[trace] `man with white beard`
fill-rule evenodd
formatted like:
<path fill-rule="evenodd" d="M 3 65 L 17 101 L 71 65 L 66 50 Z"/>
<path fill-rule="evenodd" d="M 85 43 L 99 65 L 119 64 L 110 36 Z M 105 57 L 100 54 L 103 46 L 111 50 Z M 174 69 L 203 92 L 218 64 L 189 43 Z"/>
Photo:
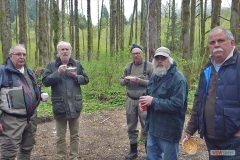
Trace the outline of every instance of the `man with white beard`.
<path fill-rule="evenodd" d="M 149 160 L 175 159 L 178 159 L 178 151 L 179 141 L 181 138 L 186 111 L 187 107 L 188 85 L 186 80 L 183 74 L 178 70 L 174 61 L 170 56 L 170 50 L 165 47 L 161 47 L 156 50 L 153 61 L 153 74 L 150 79 L 147 87 L 146 96 L 141 96 L 139 100 L 140 104 L 147 107 L 147 115 L 145 125 L 145 131 L 148 131 L 147 144 L 147 155 L 146 159 Z"/>

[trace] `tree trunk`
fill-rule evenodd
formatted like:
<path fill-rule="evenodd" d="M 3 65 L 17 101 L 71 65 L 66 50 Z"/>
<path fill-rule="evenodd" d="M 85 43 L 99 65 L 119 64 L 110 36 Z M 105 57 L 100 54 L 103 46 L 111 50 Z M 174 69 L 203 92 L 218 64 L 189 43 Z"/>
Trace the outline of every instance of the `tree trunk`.
<path fill-rule="evenodd" d="M 116 54 L 115 45 L 116 25 L 116 2 L 115 0 L 111 0 L 110 9 L 110 52 L 111 56 L 114 56 Z"/>
<path fill-rule="evenodd" d="M 181 22 L 182 26 L 181 33 L 180 43 L 181 41 L 180 49 L 184 60 L 187 61 L 191 58 L 191 55 L 189 51 L 190 40 L 189 31 L 189 20 L 190 14 L 189 10 L 190 0 L 182 0 L 182 9 Z M 191 72 L 191 67 L 189 65 L 185 65 L 184 67 L 183 65 L 185 75 L 188 82 L 189 82 L 189 86 L 191 86 L 190 82 L 191 82 L 190 78 Z"/>
<path fill-rule="evenodd" d="M 60 22 L 59 18 L 60 20 L 59 15 L 59 10 L 57 2 L 54 0 L 53 0 L 52 5 L 53 5 L 52 16 L 53 14 L 52 19 L 52 21 L 51 26 L 54 34 L 53 37 L 53 43 L 55 50 L 55 55 L 57 55 L 57 45 L 60 40 L 59 29 Z"/>
<path fill-rule="evenodd" d="M 190 55 L 190 60 L 192 57 L 192 55 L 194 51 L 194 41 L 195 43 L 194 39 L 195 35 L 194 37 L 195 33 L 195 24 L 196 8 L 196 0 L 191 0 L 191 8 L 190 25 L 191 23 L 190 28 L 190 43 L 189 47 L 190 51 L 189 49 Z"/>
<path fill-rule="evenodd" d="M 80 54 L 79 39 L 79 20 L 78 5 L 78 0 L 75 0 L 75 6 L 74 4 L 75 8 L 74 7 L 75 14 L 74 12 L 75 20 L 75 51 L 76 59 L 79 60 L 80 60 Z"/>
<path fill-rule="evenodd" d="M 19 42 L 20 44 L 24 44 L 26 49 L 27 49 L 27 24 L 26 9 L 26 0 L 20 0 L 22 1 L 18 1 L 18 6 L 19 22 Z"/>
<path fill-rule="evenodd" d="M 221 7 L 221 0 L 215 0 L 213 1 L 212 2 L 212 11 L 211 18 L 212 16 L 211 21 L 211 28 L 213 28 L 220 25 L 219 16 L 220 11 Z"/>
<path fill-rule="evenodd" d="M 91 13 L 91 9 L 90 5 L 91 6 L 90 2 L 92 1 L 88 0 L 87 1 L 87 10 L 88 24 L 88 61 L 90 61 L 92 54 L 92 42 L 93 44 L 92 39 L 92 33 L 93 35 L 92 30 L 92 26 Z"/>
<path fill-rule="evenodd" d="M 62 40 L 65 41 L 66 40 L 65 33 L 65 0 L 62 0 L 62 10 L 61 14 L 62 20 Z"/>
<path fill-rule="evenodd" d="M 0 0 L 0 18 L 1 22 L 0 23 L 1 33 L 2 51 L 2 58 L 3 62 L 1 64 L 3 63 L 8 56 L 9 50 L 11 48 L 12 42 L 11 28 L 10 11 L 10 0 Z"/>
<path fill-rule="evenodd" d="M 40 1 L 39 2 L 39 31 L 38 35 L 39 35 L 38 45 L 40 57 L 39 65 L 42 67 L 43 67 L 47 64 L 48 60 L 48 52 L 49 54 L 48 47 L 48 36 L 47 28 L 48 28 L 46 16 L 47 12 L 46 14 L 47 8 L 46 10 L 47 5 L 46 2 Z"/>
<path fill-rule="evenodd" d="M 237 44 L 239 40 L 238 39 L 238 29 L 240 26 L 239 26 L 240 24 L 238 23 L 239 21 L 238 22 L 239 16 L 239 6 L 240 4 L 239 0 L 232 0 L 231 12 L 230 25 L 230 29 L 233 34 L 235 38 L 235 43 Z"/>

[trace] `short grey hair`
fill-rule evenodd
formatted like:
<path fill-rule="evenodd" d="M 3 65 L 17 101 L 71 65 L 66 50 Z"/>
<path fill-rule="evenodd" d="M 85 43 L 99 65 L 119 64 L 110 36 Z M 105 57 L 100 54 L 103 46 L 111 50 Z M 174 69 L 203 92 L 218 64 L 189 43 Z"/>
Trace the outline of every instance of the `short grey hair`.
<path fill-rule="evenodd" d="M 69 47 L 71 51 L 72 49 L 72 47 L 70 43 L 65 41 L 62 41 L 58 42 L 57 46 L 57 50 L 59 50 L 59 46 L 64 45 L 70 46 Z"/>
<path fill-rule="evenodd" d="M 234 37 L 231 31 L 227 29 L 220 26 L 218 26 L 210 30 L 209 34 L 208 35 L 208 40 L 212 32 L 216 30 L 220 30 L 224 32 L 228 39 L 229 40 L 234 40 Z"/>
<path fill-rule="evenodd" d="M 14 51 L 15 47 L 19 47 L 19 46 L 25 49 L 26 51 L 25 45 L 23 44 L 17 44 L 13 46 L 12 46 L 9 51 L 9 54 L 13 54 L 13 49 Z"/>

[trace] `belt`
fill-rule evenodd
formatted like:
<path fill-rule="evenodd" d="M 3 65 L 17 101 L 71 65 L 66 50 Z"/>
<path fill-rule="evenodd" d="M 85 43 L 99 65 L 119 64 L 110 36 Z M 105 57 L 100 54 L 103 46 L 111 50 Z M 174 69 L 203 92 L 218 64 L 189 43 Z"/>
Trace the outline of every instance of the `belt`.
<path fill-rule="evenodd" d="M 16 117 L 17 118 L 28 118 L 28 116 L 27 115 L 23 115 L 13 114 L 8 113 L 4 111 L 5 114 Z M 35 112 L 32 114 L 31 113 L 29 117 L 31 117 Z"/>
<path fill-rule="evenodd" d="M 127 91 L 127 95 L 130 99 L 135 100 L 139 100 L 139 98 L 135 98 L 130 96 L 128 92 Z"/>

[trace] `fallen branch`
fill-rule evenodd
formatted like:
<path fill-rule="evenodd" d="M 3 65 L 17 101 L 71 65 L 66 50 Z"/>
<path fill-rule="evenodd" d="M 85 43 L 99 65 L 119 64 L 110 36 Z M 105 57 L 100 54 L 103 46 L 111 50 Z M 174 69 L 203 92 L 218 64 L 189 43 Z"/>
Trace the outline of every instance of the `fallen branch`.
<path fill-rule="evenodd" d="M 112 117 L 109 117 L 107 118 L 101 122 L 100 123 L 100 124 L 105 122 L 106 121 Z"/>

